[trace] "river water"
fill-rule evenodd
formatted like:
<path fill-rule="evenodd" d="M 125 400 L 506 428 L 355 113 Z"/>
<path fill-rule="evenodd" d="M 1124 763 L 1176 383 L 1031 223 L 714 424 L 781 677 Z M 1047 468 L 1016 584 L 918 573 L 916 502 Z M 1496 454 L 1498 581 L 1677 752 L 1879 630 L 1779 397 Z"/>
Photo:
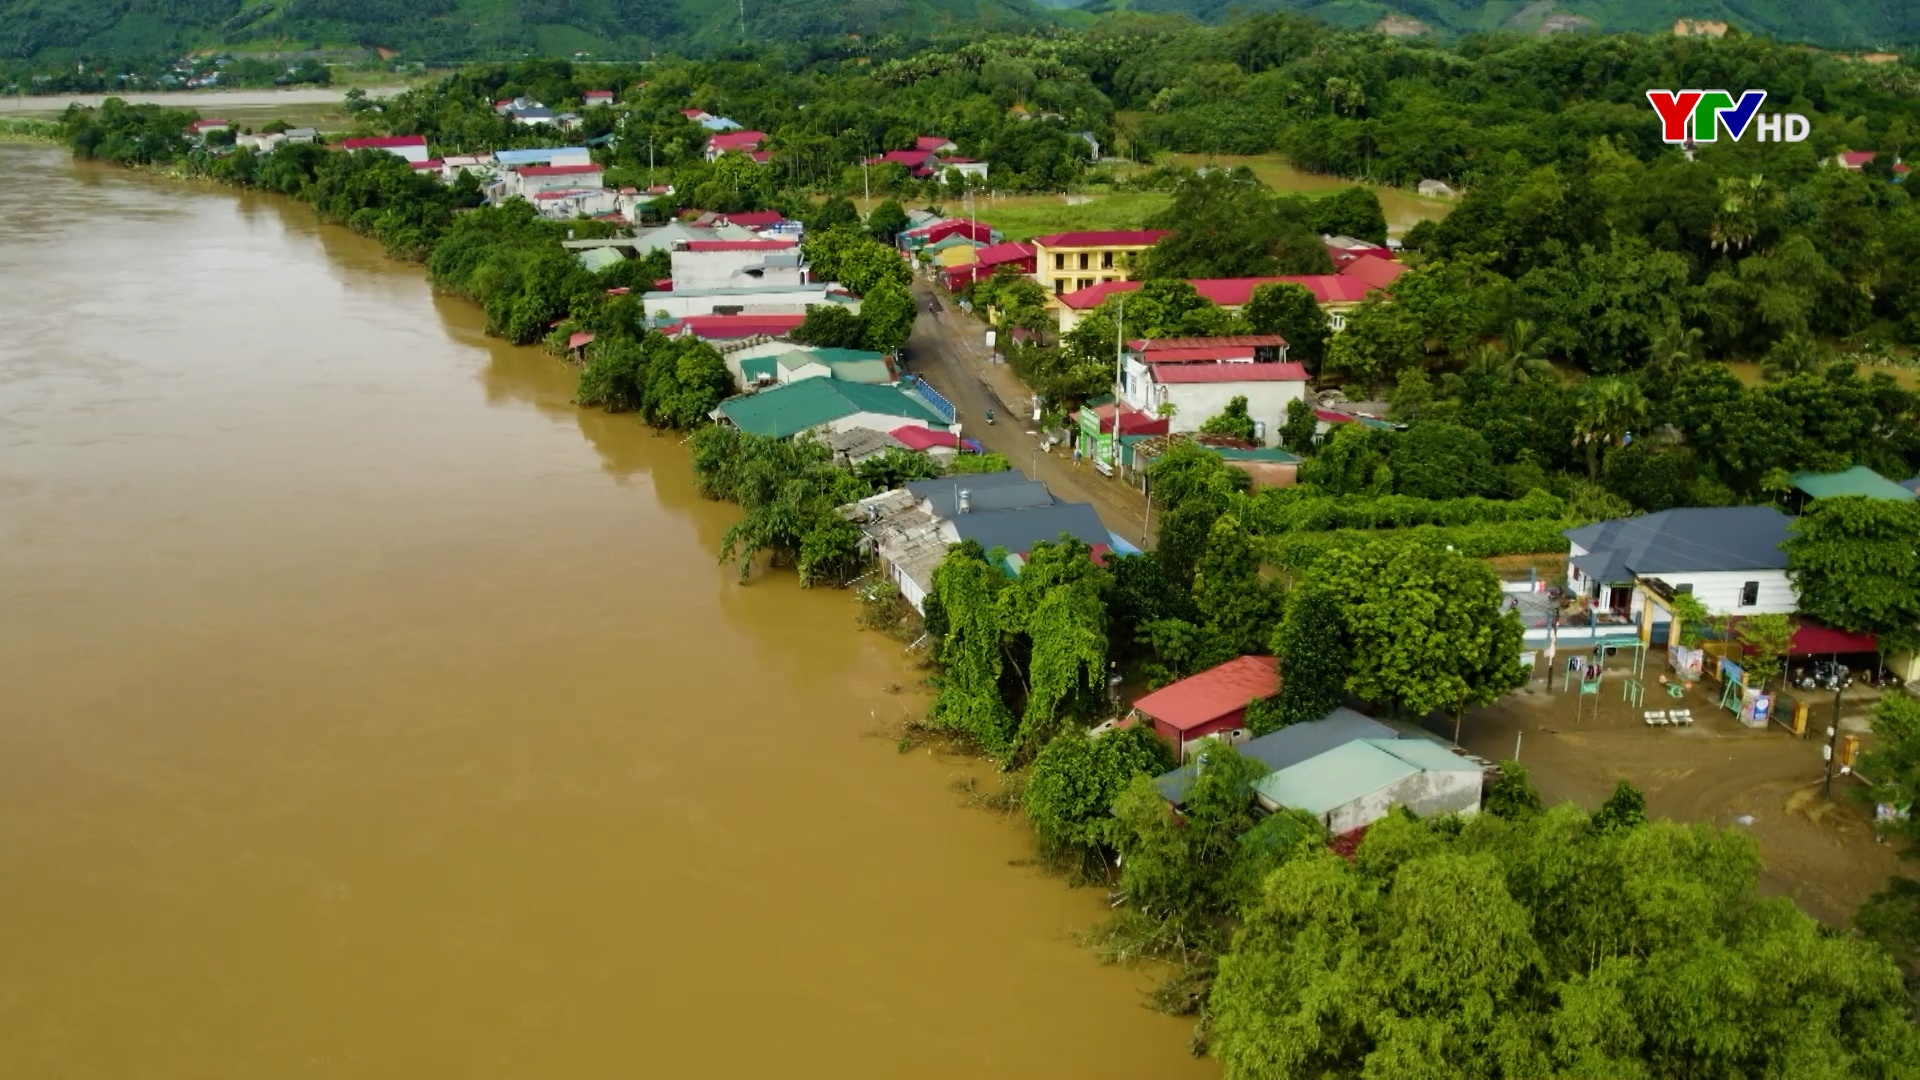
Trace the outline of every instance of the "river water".
<path fill-rule="evenodd" d="M 678 441 L 568 403 L 572 372 L 543 354 L 484 338 L 476 311 L 296 204 L 84 166 L 49 148 L 0 145 L 0 592 L 0 1077 L 150 1077 L 1209 1076 L 1185 1054 L 1188 1025 L 1144 1009 L 1145 974 L 1100 966 L 1072 937 L 1105 910 L 1100 898 L 1017 865 L 1031 850 L 1018 823 L 964 806 L 949 784 L 974 768 L 871 735 L 918 702 L 896 644 L 853 628 L 850 598 L 772 577 L 741 587 L 712 555 L 732 510 L 697 498 Z"/>

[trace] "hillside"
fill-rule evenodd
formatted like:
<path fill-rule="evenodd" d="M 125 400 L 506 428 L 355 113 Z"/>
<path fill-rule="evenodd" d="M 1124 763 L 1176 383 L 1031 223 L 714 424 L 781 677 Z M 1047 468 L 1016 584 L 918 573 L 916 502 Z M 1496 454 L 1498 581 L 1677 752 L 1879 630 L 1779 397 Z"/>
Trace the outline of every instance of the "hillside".
<path fill-rule="evenodd" d="M 1085 11 L 1126 9 L 1143 12 L 1186 14 L 1204 21 L 1220 21 L 1233 15 L 1279 10 L 1307 14 L 1337 25 L 1372 28 L 1391 15 L 1400 27 L 1410 27 L 1409 18 L 1442 33 L 1508 30 L 1532 33 L 1547 29 L 1592 29 L 1605 32 L 1669 33 L 1679 19 L 1723 21 L 1746 31 L 1836 47 L 1865 47 L 1920 43 L 1920 3 L 1908 0 L 1617 0 L 1266 0 L 1095 0 L 1079 6 Z"/>
<path fill-rule="evenodd" d="M 0 0 L 0 60 L 86 55 L 147 55 L 217 45 L 270 47 L 285 50 L 347 44 L 392 49 L 414 58 L 434 60 L 582 52 L 631 59 L 682 47 L 722 47 L 742 41 L 740 0 Z M 959 29 L 1011 29 L 1036 22 L 1040 13 L 1025 0 L 745 0 L 746 41 L 765 42 L 851 34 L 924 36 Z"/>

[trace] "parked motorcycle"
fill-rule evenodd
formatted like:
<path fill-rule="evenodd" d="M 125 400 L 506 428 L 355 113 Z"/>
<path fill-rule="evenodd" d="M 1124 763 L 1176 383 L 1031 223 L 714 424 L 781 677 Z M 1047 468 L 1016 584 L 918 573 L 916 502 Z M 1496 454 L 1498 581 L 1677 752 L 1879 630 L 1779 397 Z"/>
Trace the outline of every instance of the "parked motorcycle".
<path fill-rule="evenodd" d="M 1795 668 L 1791 681 L 1794 686 L 1803 690 L 1837 691 L 1851 687 L 1853 680 L 1852 672 L 1844 665 L 1836 661 L 1817 661 L 1809 668 Z"/>

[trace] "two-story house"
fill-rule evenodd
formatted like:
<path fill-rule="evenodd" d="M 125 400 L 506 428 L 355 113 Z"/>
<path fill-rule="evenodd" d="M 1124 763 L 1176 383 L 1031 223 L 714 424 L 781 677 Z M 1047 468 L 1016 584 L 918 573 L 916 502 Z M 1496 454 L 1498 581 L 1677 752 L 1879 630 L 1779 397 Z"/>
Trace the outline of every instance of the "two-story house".
<path fill-rule="evenodd" d="M 1035 238 L 1032 242 L 1035 250 L 1035 278 L 1054 295 L 1063 295 L 1105 283 L 1125 280 L 1134 257 L 1150 248 L 1169 233 L 1155 230 L 1109 230 L 1059 233 Z"/>

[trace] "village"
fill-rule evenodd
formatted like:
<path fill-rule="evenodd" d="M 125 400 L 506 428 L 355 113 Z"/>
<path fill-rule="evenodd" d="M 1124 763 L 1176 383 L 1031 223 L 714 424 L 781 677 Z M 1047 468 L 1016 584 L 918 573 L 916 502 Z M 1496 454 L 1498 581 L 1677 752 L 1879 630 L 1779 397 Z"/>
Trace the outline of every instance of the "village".
<path fill-rule="evenodd" d="M 912 209 L 891 245 L 917 281 L 915 340 L 889 351 L 808 344 L 796 332 L 823 306 L 858 316 L 863 298 L 812 271 L 804 224 L 774 210 L 682 213 L 666 221 L 652 206 L 673 188 L 609 188 L 588 144 L 433 157 L 422 135 L 343 139 L 340 150 L 386 152 L 448 185 L 470 175 L 492 205 L 524 200 L 546 220 L 614 222 L 622 233 L 561 242 L 589 272 L 663 253 L 672 272 L 638 297 L 650 332 L 708 343 L 722 358 L 737 393 L 712 409 L 712 420 L 757 438 L 819 441 L 848 469 L 893 453 L 925 454 L 942 468 L 992 449 L 1030 468 L 912 481 L 841 508 L 862 532 L 861 549 L 918 616 L 953 544 L 977 543 L 1013 578 L 1038 545 L 1076 540 L 1097 564 L 1152 548 L 1150 468 L 1175 443 L 1199 447 L 1246 476 L 1250 491 L 1295 486 L 1303 458 L 1278 437 L 1306 409 L 1315 447 L 1343 426 L 1404 431 L 1385 401 L 1350 402 L 1338 389 L 1323 389 L 1278 333 L 1129 339 L 1123 319 L 1136 261 L 1169 234 L 1157 229 L 1064 231 L 1015 242 L 981 220 Z M 1522 622 L 1526 689 L 1467 718 L 1363 715 L 1344 703 L 1322 716 L 1256 736 L 1246 728 L 1247 710 L 1279 692 L 1281 664 L 1272 655 L 1245 654 L 1113 705 L 1094 735 L 1139 724 L 1166 742 L 1180 765 L 1155 781 L 1174 807 L 1216 740 L 1268 771 L 1255 788 L 1261 807 L 1310 812 L 1347 845 L 1398 807 L 1423 815 L 1474 812 L 1506 760 L 1528 761 L 1553 792 L 1597 803 L 1615 775 L 1645 788 L 1655 807 L 1752 829 L 1768 849 L 1770 883 L 1817 912 L 1840 918 L 1889 872 L 1885 849 L 1871 842 L 1870 810 L 1829 793 L 1853 787 L 1875 700 L 1889 688 L 1920 678 L 1920 657 L 1799 615 L 1784 547 L 1795 515 L 1820 498 L 1913 501 L 1920 477 L 1894 482 L 1858 466 L 1835 474 L 1797 473 L 1781 506 L 1684 507 L 1564 529 L 1565 550 L 1502 566 L 1504 609 Z M 1335 336 L 1361 302 L 1387 300 L 1407 268 L 1398 244 L 1323 235 L 1332 274 L 1186 279 L 1198 298 L 1234 316 L 1265 286 L 1305 288 Z M 1109 303 L 1121 320 L 1111 391 L 1064 413 L 1023 385 L 1005 361 L 1008 350 L 1065 336 Z M 1004 327 L 966 301 L 976 285 L 1013 276 L 1033 281 L 1045 295 L 1045 327 Z M 950 173 L 983 184 L 990 168 L 937 135 L 865 162 L 898 165 L 922 180 Z M 1734 633 L 1744 617 L 1796 616 L 1790 638 L 1754 679 Z M 735 153 L 764 164 L 766 134 L 694 108 L 683 115 L 708 130 L 707 160 Z M 495 102 L 495 111 L 517 125 L 573 132 L 581 118 L 524 98 Z M 311 128 L 235 136 L 234 145 L 261 152 L 318 138 Z M 1730 771 L 1746 778 L 1717 803 L 1695 798 Z M 1214 433 L 1207 422 L 1232 409 L 1247 425 L 1237 436 Z M 566 337 L 565 352 L 584 362 L 595 334 L 581 330 Z M 196 139 L 233 131 L 228 120 L 196 121 Z M 1682 615 L 1716 623 L 1718 639 L 1704 642 Z M 1064 499 L 1039 477 L 1045 471 L 1085 501 Z M 1597 739 L 1624 743 L 1597 760 L 1586 749 Z M 588 91 L 585 108 L 611 105 L 611 91 Z M 1858 171 L 1871 157 L 1852 153 L 1832 163 Z"/>

